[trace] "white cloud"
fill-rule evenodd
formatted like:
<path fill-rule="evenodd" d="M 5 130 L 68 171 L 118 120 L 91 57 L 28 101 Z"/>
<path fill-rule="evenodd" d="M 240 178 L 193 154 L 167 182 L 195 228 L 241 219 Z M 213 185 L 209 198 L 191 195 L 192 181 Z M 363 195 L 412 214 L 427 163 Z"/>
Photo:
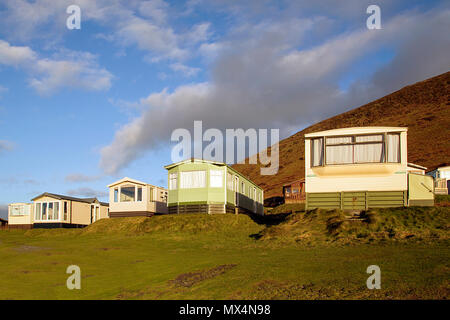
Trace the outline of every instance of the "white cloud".
<path fill-rule="evenodd" d="M 7 140 L 0 140 L 0 153 L 2 153 L 4 151 L 9 151 L 13 150 L 14 146 L 15 145 L 11 142 Z"/>
<path fill-rule="evenodd" d="M 80 188 L 68 190 L 67 194 L 71 196 L 86 197 L 86 198 L 91 197 L 95 197 L 99 198 L 104 197 L 106 197 L 110 194 L 106 191 L 103 191 L 95 190 L 91 188 L 87 187 L 80 187 Z"/>
<path fill-rule="evenodd" d="M 173 71 L 180 72 L 186 77 L 192 77 L 196 75 L 197 75 L 200 70 L 199 68 L 190 67 L 180 63 L 174 63 L 170 65 L 170 67 Z"/>
<path fill-rule="evenodd" d="M 76 88 L 96 91 L 110 89 L 113 75 L 105 69 L 99 67 L 96 61 L 96 56 L 86 52 L 62 51 L 51 58 L 38 58 L 38 55 L 30 48 L 26 46 L 12 46 L 6 41 L 0 40 L 0 64 L 23 68 L 26 72 L 30 73 L 29 84 L 39 93 L 44 95 L 52 93 L 56 90 L 65 87 Z"/>
<path fill-rule="evenodd" d="M 194 52 L 193 48 L 201 41 L 206 41 L 211 34 L 209 30 L 209 23 L 205 22 L 195 26 L 190 30 L 175 31 L 167 21 L 180 14 L 177 7 L 172 8 L 168 3 L 162 0 L 135 1 L 119 0 L 63 0 L 59 1 L 45 0 L 37 0 L 30 2 L 23 0 L 7 0 L 4 4 L 5 10 L 0 11 L 0 30 L 7 30 L 5 37 L 11 41 L 19 40 L 24 41 L 36 38 L 58 43 L 66 32 L 71 32 L 64 27 L 68 15 L 65 10 L 70 4 L 80 5 L 82 16 L 81 27 L 83 31 L 83 24 L 89 21 L 97 23 L 101 26 L 108 29 L 108 34 L 101 33 L 94 36 L 112 42 L 123 48 L 135 46 L 148 54 L 146 61 L 157 62 L 164 59 L 177 60 L 185 59 Z"/>
<path fill-rule="evenodd" d="M 202 120 L 205 127 L 214 128 L 281 128 L 285 137 L 289 129 L 317 121 L 368 102 L 400 88 L 395 86 L 403 82 L 411 83 L 425 79 L 431 70 L 445 72 L 450 64 L 450 43 L 446 30 L 450 29 L 450 11 L 435 11 L 417 14 L 408 12 L 383 23 L 383 29 L 374 31 L 363 28 L 349 33 L 343 33 L 309 48 L 301 48 L 303 36 L 300 30 L 309 30 L 320 24 L 320 19 L 312 19 L 262 23 L 255 26 L 247 24 L 235 29 L 235 34 L 227 40 L 230 45 L 219 54 L 212 67 L 211 82 L 181 86 L 170 92 L 166 89 L 160 92 L 151 94 L 140 102 L 145 108 L 141 116 L 129 122 L 117 131 L 112 143 L 102 149 L 100 165 L 106 173 L 115 173 L 149 150 L 169 144 L 171 131 L 177 128 L 191 129 L 195 120 Z M 402 79 L 391 86 L 386 86 L 376 81 L 381 74 L 371 79 L 358 79 L 357 84 L 365 84 L 364 90 L 344 92 L 340 90 L 339 81 L 353 63 L 386 46 L 396 51 L 397 55 L 385 73 L 396 79 Z M 403 65 L 416 66 L 427 63 L 427 68 L 414 68 L 418 71 L 402 73 Z M 421 53 L 426 50 L 427 62 L 422 62 Z M 425 45 L 431 42 L 435 50 L 429 51 Z M 409 53 L 409 48 L 414 48 L 415 54 Z M 285 26 L 297 26 L 292 29 Z"/>
<path fill-rule="evenodd" d="M 12 46 L 6 41 L 0 39 L 0 63 L 2 64 L 14 66 L 19 66 L 24 64 L 31 63 L 37 59 L 35 52 L 28 47 Z"/>
<path fill-rule="evenodd" d="M 74 174 L 70 174 L 65 177 L 65 181 L 70 182 L 90 182 L 98 180 L 102 177 L 98 175 L 89 176 L 84 174 L 78 173 L 72 173 Z"/>

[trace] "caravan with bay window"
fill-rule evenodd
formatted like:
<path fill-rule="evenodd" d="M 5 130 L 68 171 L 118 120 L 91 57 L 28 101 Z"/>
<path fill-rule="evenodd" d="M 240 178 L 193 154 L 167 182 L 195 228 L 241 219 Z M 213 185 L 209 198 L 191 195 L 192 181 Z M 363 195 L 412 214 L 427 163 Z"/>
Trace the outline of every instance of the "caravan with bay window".
<path fill-rule="evenodd" d="M 98 220 L 104 218 L 108 218 L 108 203 L 101 202 L 96 198 L 78 198 L 69 196 L 50 193 L 46 192 L 32 199 L 34 215 L 33 228 L 77 228 L 86 226 L 93 223 Z"/>
<path fill-rule="evenodd" d="M 109 185 L 108 184 L 109 191 L 110 210 L 109 213 L 111 218 L 122 217 L 127 217 L 144 216 L 149 217 L 155 214 L 163 214 L 167 213 L 167 190 L 164 188 L 151 185 L 131 178 L 125 177 Z"/>
<path fill-rule="evenodd" d="M 168 171 L 168 213 L 235 213 L 239 212 L 246 213 L 264 214 L 264 196 L 263 189 L 231 167 L 224 163 L 220 162 L 198 159 L 189 159 L 180 162 L 165 166 Z"/>
<path fill-rule="evenodd" d="M 345 210 L 364 210 L 370 207 L 397 207 L 411 205 L 433 205 L 434 201 L 433 190 L 433 182 L 422 175 L 419 176 L 413 173 L 408 173 L 407 166 L 407 128 L 399 127 L 355 127 L 330 130 L 312 133 L 305 135 L 305 168 L 306 190 L 306 209 L 321 208 L 339 208 Z"/>

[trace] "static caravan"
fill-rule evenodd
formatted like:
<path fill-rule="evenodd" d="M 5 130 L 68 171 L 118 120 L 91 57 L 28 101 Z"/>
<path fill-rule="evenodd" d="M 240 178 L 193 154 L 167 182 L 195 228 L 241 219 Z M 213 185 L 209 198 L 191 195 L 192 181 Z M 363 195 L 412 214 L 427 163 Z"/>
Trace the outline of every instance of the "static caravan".
<path fill-rule="evenodd" d="M 435 194 L 449 194 L 450 186 L 450 166 L 443 166 L 435 169 L 427 173 L 426 174 L 433 177 L 435 181 Z"/>
<path fill-rule="evenodd" d="M 33 211 L 34 206 L 30 203 L 13 203 L 8 205 L 8 213 L 9 229 L 33 229 L 34 214 L 33 216 L 34 209 Z"/>
<path fill-rule="evenodd" d="M 96 198 L 80 198 L 50 193 L 44 193 L 32 199 L 34 207 L 34 219 L 33 228 L 77 228 L 86 226 L 102 218 L 108 218 L 108 203 L 101 202 Z"/>
<path fill-rule="evenodd" d="M 264 198 L 263 189 L 235 170 L 224 163 L 212 161 L 196 159 L 190 159 L 166 166 L 165 167 L 168 171 L 168 205 L 169 213 L 195 213 L 199 212 L 206 213 L 247 213 L 264 214 L 263 203 Z"/>
<path fill-rule="evenodd" d="M 412 205 L 434 205 L 433 182 L 422 174 L 408 172 L 407 153 L 407 128 L 399 127 L 355 127 L 330 130 L 312 133 L 305 135 L 305 168 L 306 190 L 306 209 L 321 208 L 352 210 L 364 210 L 370 207 L 396 207 Z"/>
<path fill-rule="evenodd" d="M 305 186 L 305 179 L 300 179 L 283 185 L 283 193 L 284 203 L 304 203 L 306 199 Z"/>
<path fill-rule="evenodd" d="M 140 181 L 126 177 L 109 185 L 110 211 L 110 218 L 117 217 L 145 216 L 149 217 L 155 214 L 163 214 L 167 213 L 167 190 L 161 187 L 154 186 Z"/>

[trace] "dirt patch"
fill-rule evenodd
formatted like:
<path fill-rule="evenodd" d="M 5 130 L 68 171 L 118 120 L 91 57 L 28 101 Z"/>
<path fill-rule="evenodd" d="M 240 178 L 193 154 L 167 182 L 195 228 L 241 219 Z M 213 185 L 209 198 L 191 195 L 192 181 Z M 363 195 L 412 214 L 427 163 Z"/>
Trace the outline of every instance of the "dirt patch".
<path fill-rule="evenodd" d="M 225 265 L 220 265 L 211 269 L 198 271 L 196 272 L 191 272 L 179 275 L 173 280 L 169 280 L 169 284 L 175 287 L 191 287 L 196 284 L 205 280 L 211 279 L 220 275 L 235 267 L 237 264 L 229 264 Z"/>

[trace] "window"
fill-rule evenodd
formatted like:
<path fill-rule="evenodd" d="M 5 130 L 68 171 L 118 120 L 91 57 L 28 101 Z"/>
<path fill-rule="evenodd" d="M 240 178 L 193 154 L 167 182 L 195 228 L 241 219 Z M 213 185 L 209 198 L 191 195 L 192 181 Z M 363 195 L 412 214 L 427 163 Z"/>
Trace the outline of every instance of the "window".
<path fill-rule="evenodd" d="M 312 139 L 311 142 L 311 162 L 313 167 L 316 166 L 322 166 L 323 164 L 323 138 L 319 138 L 317 139 Z"/>
<path fill-rule="evenodd" d="M 55 202 L 54 205 L 54 220 L 59 220 L 59 202 Z"/>
<path fill-rule="evenodd" d="M 114 191 L 114 202 L 118 202 L 118 196 L 119 192 L 118 188 L 115 188 Z"/>
<path fill-rule="evenodd" d="M 285 189 L 285 193 L 288 194 L 291 192 L 291 187 L 286 187 Z"/>
<path fill-rule="evenodd" d="M 47 220 L 47 203 L 43 203 L 42 206 L 42 220 Z"/>
<path fill-rule="evenodd" d="M 245 195 L 245 186 L 244 182 L 241 182 L 241 193 Z"/>
<path fill-rule="evenodd" d="M 229 173 L 227 173 L 227 189 L 231 190 L 232 192 L 233 188 L 233 182 L 232 175 Z"/>
<path fill-rule="evenodd" d="M 35 220 L 44 221 L 58 221 L 60 216 L 59 211 L 60 211 L 60 207 L 59 202 L 43 202 L 41 203 L 36 203 L 35 206 Z"/>
<path fill-rule="evenodd" d="M 202 188 L 206 187 L 206 171 L 187 171 L 185 172 L 181 172 L 180 175 L 180 188 Z"/>
<path fill-rule="evenodd" d="M 35 209 L 35 220 L 41 220 L 41 203 L 37 203 Z"/>
<path fill-rule="evenodd" d="M 137 190 L 137 201 L 142 201 L 142 187 L 138 187 Z"/>
<path fill-rule="evenodd" d="M 293 188 L 293 194 L 294 194 L 298 193 L 298 188 Z"/>
<path fill-rule="evenodd" d="M 156 190 L 152 187 L 150 187 L 149 190 L 149 202 L 155 201 L 154 200 L 154 190 Z"/>
<path fill-rule="evenodd" d="M 121 187 L 120 197 L 120 201 L 123 202 L 130 202 L 135 201 L 135 187 L 133 186 L 129 186 L 127 187 Z"/>
<path fill-rule="evenodd" d="M 29 215 L 30 213 L 30 207 L 27 205 L 11 205 L 9 214 L 12 216 L 16 216 Z"/>
<path fill-rule="evenodd" d="M 210 170 L 210 187 L 214 187 L 221 188 L 223 187 L 223 171 L 219 170 Z"/>
<path fill-rule="evenodd" d="M 392 162 L 396 163 L 400 162 L 400 135 L 398 134 L 388 134 L 387 137 L 387 154 L 388 154 L 387 158 L 387 162 Z"/>
<path fill-rule="evenodd" d="M 177 178 L 178 174 L 176 173 L 171 173 L 169 176 L 169 190 L 173 190 L 177 189 Z"/>
<path fill-rule="evenodd" d="M 332 137 L 326 138 L 325 151 L 325 165 L 347 164 L 368 163 L 374 163 L 393 162 L 400 162 L 400 156 L 399 133 L 387 134 L 386 142 L 383 134 L 361 135 L 354 136 Z M 311 143 L 311 159 L 312 167 L 323 165 L 323 138 L 313 139 Z M 387 146 L 388 155 L 386 158 L 385 141 Z"/>
<path fill-rule="evenodd" d="M 67 201 L 64 201 L 64 211 L 63 209 L 64 217 L 65 222 L 67 219 L 67 208 L 68 210 L 67 205 L 68 204 Z"/>

